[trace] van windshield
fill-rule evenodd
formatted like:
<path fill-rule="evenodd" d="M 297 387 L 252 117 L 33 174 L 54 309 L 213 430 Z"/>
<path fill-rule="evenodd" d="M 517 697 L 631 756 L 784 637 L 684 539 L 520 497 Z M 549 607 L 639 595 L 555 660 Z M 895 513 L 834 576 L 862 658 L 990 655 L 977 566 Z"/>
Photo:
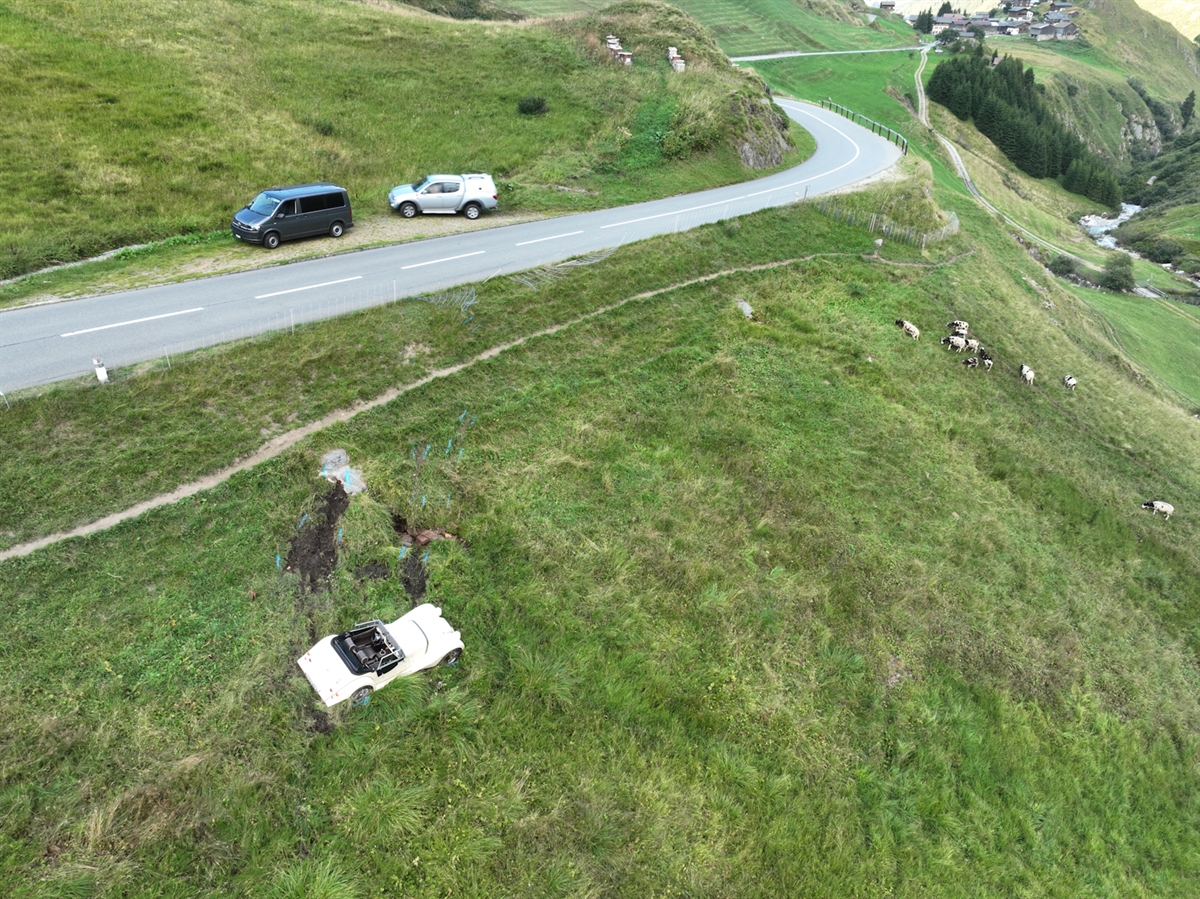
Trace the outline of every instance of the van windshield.
<path fill-rule="evenodd" d="M 250 205 L 250 210 L 257 214 L 267 216 L 271 215 L 275 210 L 279 204 L 279 199 L 265 192 L 259 194 Z"/>

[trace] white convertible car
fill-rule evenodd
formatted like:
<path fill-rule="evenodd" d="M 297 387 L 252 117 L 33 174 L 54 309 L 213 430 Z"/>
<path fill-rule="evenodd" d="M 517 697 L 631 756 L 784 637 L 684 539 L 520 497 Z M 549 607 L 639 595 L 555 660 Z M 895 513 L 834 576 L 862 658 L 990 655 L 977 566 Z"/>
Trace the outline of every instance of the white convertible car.
<path fill-rule="evenodd" d="M 464 645 L 460 634 L 442 617 L 440 608 L 427 603 L 414 608 L 396 621 L 389 624 L 374 620 L 355 625 L 350 631 L 322 639 L 299 659 L 298 663 L 313 687 L 328 707 L 348 699 L 357 704 L 394 679 L 433 667 L 439 663 L 452 664 L 460 657 Z"/>

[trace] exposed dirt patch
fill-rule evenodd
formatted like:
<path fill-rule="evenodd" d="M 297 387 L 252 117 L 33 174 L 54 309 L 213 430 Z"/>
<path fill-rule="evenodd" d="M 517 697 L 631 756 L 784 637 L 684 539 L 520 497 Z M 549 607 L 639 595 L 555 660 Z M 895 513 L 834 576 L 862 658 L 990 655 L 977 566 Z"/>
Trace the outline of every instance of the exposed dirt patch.
<path fill-rule="evenodd" d="M 381 562 L 373 562 L 361 566 L 355 570 L 354 575 L 359 581 L 372 580 L 382 580 L 388 578 L 391 573 L 389 566 Z"/>
<path fill-rule="evenodd" d="M 335 725 L 324 710 L 319 709 L 314 712 L 310 729 L 312 733 L 327 734 L 332 733 L 335 729 Z"/>
<path fill-rule="evenodd" d="M 330 577 L 336 565 L 337 557 L 335 534 L 337 523 L 348 508 L 350 500 L 341 483 L 337 482 L 332 486 L 314 512 L 310 514 L 291 541 L 287 558 L 287 568 L 300 576 L 300 590 L 312 592 L 327 589 Z"/>
<path fill-rule="evenodd" d="M 414 551 L 406 556 L 402 578 L 403 586 L 411 601 L 414 608 L 424 600 L 428 576 L 427 570 L 419 555 Z"/>

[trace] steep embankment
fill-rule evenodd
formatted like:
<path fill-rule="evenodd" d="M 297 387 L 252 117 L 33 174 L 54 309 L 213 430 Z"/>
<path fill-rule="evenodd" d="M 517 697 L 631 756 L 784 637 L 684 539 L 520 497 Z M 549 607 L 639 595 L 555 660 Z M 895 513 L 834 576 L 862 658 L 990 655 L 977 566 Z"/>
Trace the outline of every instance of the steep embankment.
<path fill-rule="evenodd" d="M 31 637 L 0 642 L 0 883 L 10 895 L 173 895 L 406 896 L 889 896 L 929 899 L 1007 895 L 1190 895 L 1200 827 L 1196 513 L 1200 500 L 1194 421 L 1125 364 L 1087 308 L 1042 275 L 987 215 L 962 206 L 962 235 L 926 251 L 888 241 L 874 258 L 873 233 L 796 206 L 634 245 L 537 290 L 500 277 L 478 286 L 474 331 L 452 310 L 416 302 L 286 334 L 103 387 L 114 416 L 154 427 L 83 427 L 93 388 L 35 398 L 0 423 L 40 429 L 5 456 L 23 487 L 0 496 L 7 521 L 50 494 L 33 485 L 63 473 L 45 446 L 148 470 L 184 441 L 161 440 L 168 425 L 188 440 L 285 421 L 299 402 L 353 391 L 403 354 L 415 368 L 508 330 L 529 332 L 708 271 L 732 272 L 652 296 L 530 342 L 334 428 L 225 485 L 102 534 L 2 563 L 0 602 L 14 635 L 53 635 L 57 668 L 31 663 Z M 462 662 L 388 685 L 363 708 L 322 708 L 294 661 L 317 638 L 371 616 L 398 617 L 422 591 L 465 636 Z M 950 318 L 965 318 L 998 360 L 993 371 L 969 370 L 935 339 Z M 321 453 L 344 446 L 370 487 L 347 506 L 319 475 Z M 401 543 L 416 524 L 455 533 L 419 552 Z M 1175 503 L 1169 523 L 1139 507 L 1152 497 Z M 891 323 L 910 318 L 925 332 L 914 342 Z M 1015 377 L 1021 362 L 1038 371 L 1032 388 Z M 296 551 L 324 534 L 317 560 Z"/>
<path fill-rule="evenodd" d="M 446 21 L 398 4 L 264 0 L 165 5 L 145 0 L 73 5 L 16 0 L 0 9 L 0 151 L 6 161 L 0 173 L 0 278 L 139 241 L 225 226 L 232 211 L 266 186 L 325 179 L 347 185 L 358 216 L 385 212 L 387 188 L 430 171 L 491 171 L 500 180 L 504 208 L 558 210 L 612 205 L 750 177 L 738 149 L 750 132 L 778 149 L 789 142 L 759 81 L 729 68 L 709 36 L 691 19 L 658 3 L 621 4 L 605 12 L 603 21 L 529 25 Z M 618 65 L 603 48 L 604 27 L 627 40 L 647 33 L 631 68 Z M 687 77 L 672 77 L 665 55 L 669 42 L 691 57 Z M 546 98 L 544 115 L 519 115 L 517 102 L 528 95 Z M 769 165 L 780 154 L 756 156 Z"/>

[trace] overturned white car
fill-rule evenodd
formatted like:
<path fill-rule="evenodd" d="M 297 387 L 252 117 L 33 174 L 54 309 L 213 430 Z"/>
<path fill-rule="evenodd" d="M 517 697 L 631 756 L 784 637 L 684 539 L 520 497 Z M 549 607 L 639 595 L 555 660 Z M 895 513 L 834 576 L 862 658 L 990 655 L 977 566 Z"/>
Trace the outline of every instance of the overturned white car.
<path fill-rule="evenodd" d="M 442 663 L 453 664 L 460 657 L 464 645 L 460 634 L 442 617 L 440 608 L 427 603 L 414 608 L 396 621 L 389 624 L 376 620 L 357 624 L 349 631 L 322 639 L 299 659 L 298 664 L 327 707 L 350 698 L 356 704 L 364 701 L 373 692 L 395 679 Z"/>

